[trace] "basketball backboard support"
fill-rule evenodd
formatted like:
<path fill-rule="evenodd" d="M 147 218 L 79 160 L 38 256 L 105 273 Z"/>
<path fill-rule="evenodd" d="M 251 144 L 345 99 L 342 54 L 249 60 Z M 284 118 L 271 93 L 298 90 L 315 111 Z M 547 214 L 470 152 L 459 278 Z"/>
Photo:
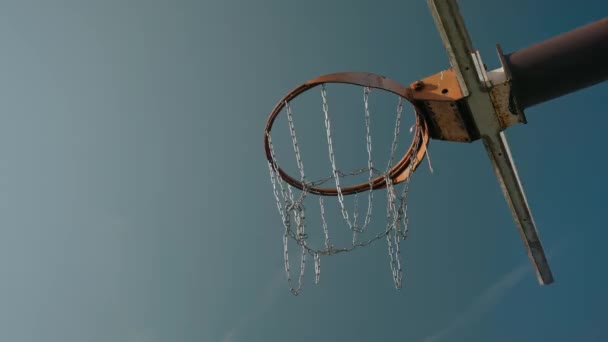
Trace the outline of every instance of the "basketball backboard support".
<path fill-rule="evenodd" d="M 268 119 L 264 132 L 264 143 L 273 192 L 284 228 L 283 243 L 286 277 L 295 296 L 300 292 L 307 254 L 314 257 L 315 283 L 320 279 L 320 258 L 366 246 L 382 238 L 386 238 L 392 276 L 396 288 L 401 288 L 402 272 L 399 244 L 406 239 L 408 230 L 407 197 L 411 176 L 422 159 L 427 158 L 426 147 L 430 139 L 466 143 L 482 140 L 493 169 L 541 285 L 551 284 L 554 280 L 504 132 L 509 126 L 526 122 L 525 109 L 608 80 L 608 18 L 604 18 L 505 55 L 498 44 L 497 51 L 502 67 L 488 72 L 478 51 L 474 49 L 456 0 L 426 0 L 450 60 L 450 68 L 415 81 L 405 86 L 383 76 L 370 73 L 344 72 L 318 76 L 296 87 L 276 104 Z M 335 163 L 331 126 L 326 87 L 328 83 L 357 85 L 362 87 L 365 118 L 366 146 L 368 161 L 367 166 L 356 170 L 340 170 Z M 332 176 L 311 181 L 306 178 L 298 146 L 290 103 L 295 97 L 317 86 L 321 88 L 322 109 Z M 373 162 L 370 129 L 369 95 L 372 87 L 399 97 L 389 164 L 385 170 L 378 169 Z M 279 167 L 273 151 L 270 132 L 279 111 L 286 115 L 299 176 L 292 177 Z M 352 241 L 338 247 L 332 243 L 326 223 L 323 197 L 337 197 L 339 214 L 352 233 Z M 324 245 L 318 248 L 308 244 L 305 220 L 305 199 L 308 194 L 318 196 L 324 239 Z M 394 149 L 399 138 L 401 116 L 404 100 L 413 105 L 417 121 L 410 129 L 412 144 L 402 159 L 393 164 Z M 373 190 L 386 188 L 387 197 L 386 229 L 367 238 L 360 236 L 371 221 Z M 351 216 L 344 203 L 344 196 L 368 192 L 368 208 L 363 222 L 357 223 L 357 198 Z M 301 247 L 300 272 L 295 287 L 291 280 L 288 244 L 290 239 Z M 342 186 L 341 178 L 358 175 L 367 174 L 368 181 L 347 187 Z M 292 189 L 298 189 L 301 193 L 296 197 Z M 401 190 L 396 191 L 395 185 L 401 184 Z M 328 187 L 319 187 L 328 182 Z"/>
<path fill-rule="evenodd" d="M 508 145 L 507 139 L 503 131 L 505 127 L 492 99 L 491 86 L 504 81 L 507 77 L 503 68 L 487 73 L 479 55 L 474 49 L 457 4 L 455 0 L 427 0 L 436 25 L 448 55 L 452 69 L 456 75 L 466 105 L 478 134 L 484 144 L 495 173 L 518 228 L 529 257 L 535 269 L 538 280 L 541 285 L 553 283 L 553 277 L 539 235 Z"/>

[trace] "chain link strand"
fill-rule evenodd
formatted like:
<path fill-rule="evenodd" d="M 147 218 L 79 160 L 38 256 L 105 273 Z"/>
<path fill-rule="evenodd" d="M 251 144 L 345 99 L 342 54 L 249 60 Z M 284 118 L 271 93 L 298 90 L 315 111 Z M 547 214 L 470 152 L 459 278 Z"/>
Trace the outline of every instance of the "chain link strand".
<path fill-rule="evenodd" d="M 366 147 L 368 155 L 368 167 L 369 171 L 368 176 L 368 182 L 370 189 L 368 193 L 368 206 L 366 216 L 362 227 L 360 232 L 364 232 L 371 220 L 373 208 L 373 189 L 374 167 L 372 156 L 372 145 L 370 116 L 369 105 L 369 95 L 372 90 L 368 87 L 364 87 L 364 102 L 365 116 L 366 138 Z"/>
<path fill-rule="evenodd" d="M 278 166 L 274 163 L 269 163 L 270 174 L 273 191 L 277 203 L 277 207 L 280 213 L 285 228 L 283 238 L 284 267 L 288 284 L 292 293 L 297 296 L 300 292 L 302 287 L 305 269 L 305 260 L 307 251 L 303 227 L 304 223 L 304 207 L 294 202 L 294 197 L 292 187 L 284 182 L 278 175 Z M 298 284 L 296 288 L 292 284 L 288 247 L 289 237 L 293 238 L 302 246 L 302 250 L 300 266 L 300 274 L 298 278 Z M 291 226 L 291 215 L 294 215 L 297 227 L 297 234 L 294 236 Z M 268 139 L 272 160 L 276 162 L 276 157 L 274 153 L 271 137 L 269 135 Z M 304 192 L 297 202 L 302 202 L 305 196 Z M 281 192 L 276 188 L 278 183 Z M 283 208 L 282 202 L 286 205 Z M 282 199 L 278 196 L 281 195 Z"/>
<path fill-rule="evenodd" d="M 342 215 L 347 224 L 352 231 L 354 228 L 347 211 L 345 207 L 344 200 L 340 183 L 340 175 L 336 166 L 335 157 L 332 139 L 331 128 L 331 124 L 329 116 L 329 111 L 327 99 L 327 93 L 325 84 L 323 84 L 321 88 L 322 102 L 322 107 L 324 114 L 324 121 L 326 130 L 326 134 L 328 145 L 329 158 L 331 165 L 336 187 L 338 200 L 340 205 Z"/>
<path fill-rule="evenodd" d="M 399 197 L 399 206 L 396 205 L 397 198 L 392 180 L 386 175 L 387 189 L 387 231 L 388 233 L 386 237 L 387 241 L 391 271 L 396 289 L 402 288 L 402 277 L 403 273 L 401 264 L 400 251 L 400 242 L 407 237 L 408 224 L 407 203 L 407 196 L 409 189 L 409 185 L 413 171 L 411 166 L 408 171 L 408 173 L 403 189 Z M 391 150 L 391 156 L 393 156 L 397 145 L 399 134 L 400 119 L 402 104 L 401 99 L 398 106 L 395 130 Z M 417 150 L 420 143 L 421 138 L 418 134 L 414 139 L 414 150 Z M 417 161 L 414 153 L 410 160 L 410 165 L 415 165 Z M 403 221 L 403 231 L 400 230 L 400 225 Z"/>

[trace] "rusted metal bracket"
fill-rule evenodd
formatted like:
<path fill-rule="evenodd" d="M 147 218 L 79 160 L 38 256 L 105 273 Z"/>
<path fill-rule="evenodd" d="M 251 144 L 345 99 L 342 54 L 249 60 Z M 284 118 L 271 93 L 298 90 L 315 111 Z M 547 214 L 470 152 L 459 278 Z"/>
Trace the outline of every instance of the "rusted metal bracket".
<path fill-rule="evenodd" d="M 429 134 L 432 139 L 457 142 L 470 142 L 480 139 L 481 135 L 465 99 L 469 96 L 465 96 L 454 70 L 450 68 L 417 81 L 410 84 L 413 98 L 423 110 L 429 129 Z M 517 123 L 527 123 L 524 113 L 515 102 L 512 91 L 512 79 L 504 67 L 486 73 L 478 53 L 472 53 L 476 68 L 479 73 L 483 92 L 487 92 L 493 105 L 495 115 L 501 127 L 501 131 Z"/>
<path fill-rule="evenodd" d="M 449 141 L 466 142 L 474 141 L 479 138 L 475 128 L 467 113 L 467 109 L 462 107 L 461 100 L 465 98 L 459 84 L 456 74 L 453 69 L 448 69 L 414 82 L 410 86 L 412 93 L 413 100 L 417 102 L 422 110 L 425 118 L 429 127 L 430 138 Z"/>

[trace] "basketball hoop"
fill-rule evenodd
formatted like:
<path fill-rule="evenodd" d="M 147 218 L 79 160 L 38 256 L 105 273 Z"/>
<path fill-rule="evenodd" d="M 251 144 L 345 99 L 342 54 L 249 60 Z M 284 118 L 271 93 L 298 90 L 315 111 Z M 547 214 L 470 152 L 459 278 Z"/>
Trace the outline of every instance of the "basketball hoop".
<path fill-rule="evenodd" d="M 310 184 L 306 184 L 292 177 L 279 167 L 272 155 L 270 133 L 274 122 L 279 114 L 288 104 L 292 100 L 303 93 L 317 86 L 332 83 L 340 83 L 357 85 L 365 87 L 381 89 L 395 94 L 409 101 L 414 106 L 416 115 L 415 136 L 423 140 L 423 143 L 414 148 L 414 142 L 400 161 L 393 166 L 389 173 L 389 177 L 395 185 L 405 180 L 409 174 L 413 172 L 425 155 L 429 138 L 426 124 L 417 105 L 412 100 L 411 89 L 385 77 L 370 73 L 350 72 L 346 72 L 320 76 L 308 81 L 294 89 L 279 101 L 269 116 L 264 133 L 264 142 L 267 160 L 274 165 L 281 178 L 294 187 L 312 194 L 327 196 L 336 196 L 340 194 L 338 188 L 320 188 Z M 369 183 L 362 183 L 341 189 L 342 195 L 349 195 L 369 190 Z M 386 186 L 385 177 L 380 176 L 372 179 L 372 189 L 379 189 Z M 410 163 L 414 158 L 417 163 Z"/>
<path fill-rule="evenodd" d="M 608 59 L 608 50 L 602 49 L 608 41 L 608 18 L 603 19 L 509 54 L 503 54 L 501 46 L 497 46 L 501 67 L 489 72 L 478 51 L 474 48 L 456 0 L 427 0 L 430 9 L 450 61 L 450 68 L 418 80 L 406 87 L 394 81 L 375 74 L 346 72 L 320 76 L 297 87 L 281 99 L 270 114 L 264 132 L 264 142 L 273 192 L 285 230 L 283 234 L 285 269 L 292 292 L 297 296 L 302 286 L 307 254 L 314 256 L 315 282 L 319 281 L 321 257 L 349 251 L 386 237 L 393 279 L 396 287 L 401 287 L 402 274 L 399 243 L 406 238 L 408 229 L 407 198 L 411 176 L 426 155 L 428 161 L 427 146 L 430 138 L 444 141 L 468 143 L 481 140 L 510 209 L 540 284 L 544 285 L 553 283 L 553 276 L 504 132 L 509 126 L 527 122 L 524 109 L 608 80 L 608 69 L 603 61 Z M 330 82 L 363 86 L 367 155 L 367 167 L 349 172 L 341 171 L 336 164 L 326 86 Z M 300 152 L 290 104 L 293 99 L 317 86 L 321 87 L 322 105 L 329 156 L 332 171 L 330 177 L 314 181 L 307 180 Z M 371 87 L 399 96 L 393 139 L 388 166 L 383 170 L 378 169 L 373 161 L 368 100 Z M 276 118 L 285 109 L 299 177 L 293 177 L 280 167 L 272 145 L 271 130 Z M 352 235 L 352 243 L 345 247 L 336 248 L 330 240 L 324 198 L 337 198 L 338 208 Z M 324 246 L 315 249 L 309 241 L 305 221 L 304 199 L 311 194 L 318 196 L 322 231 L 324 236 Z M 411 103 L 415 112 L 415 122 L 409 132 L 414 134 L 412 143 L 401 159 L 393 164 L 400 129 L 403 98 Z M 375 190 L 387 190 L 387 220 L 385 229 L 366 239 L 360 239 L 371 221 L 372 205 Z M 300 272 L 297 287 L 292 286 L 288 248 L 289 238 L 301 247 Z M 368 193 L 368 208 L 362 224 L 358 223 L 357 195 L 363 191 Z M 367 173 L 368 181 L 342 187 L 341 179 Z M 345 197 L 353 194 L 354 212 L 351 216 L 346 208 Z M 334 180 L 335 187 L 320 187 L 325 183 Z M 399 193 L 396 188 L 400 183 L 403 187 Z"/>
<path fill-rule="evenodd" d="M 285 269 L 292 293 L 296 296 L 300 292 L 306 264 L 306 255 L 312 255 L 314 259 L 315 282 L 319 282 L 320 272 L 320 257 L 353 250 L 358 247 L 366 246 L 381 238 L 386 237 L 389 251 L 390 263 L 394 283 L 397 289 L 401 287 L 402 273 L 399 244 L 407 235 L 408 218 L 407 213 L 407 195 L 411 176 L 425 156 L 429 139 L 428 127 L 419 107 L 413 100 L 412 89 L 382 76 L 369 73 L 346 72 L 320 76 L 308 81 L 297 87 L 281 99 L 270 114 L 264 132 L 264 143 L 270 174 L 273 191 L 284 228 L 283 236 Z M 348 172 L 341 171 L 336 165 L 333 145 L 330 115 L 326 85 L 331 83 L 346 84 L 361 86 L 363 90 L 368 162 L 366 168 Z M 315 181 L 307 181 L 297 139 L 290 103 L 296 97 L 318 86 L 321 86 L 322 109 L 324 114 L 327 143 L 332 171 L 330 177 Z M 371 88 L 379 89 L 397 95 L 399 100 L 397 110 L 393 140 L 388 164 L 385 170 L 377 169 L 374 165 L 371 152 L 370 115 L 368 100 Z M 299 173 L 297 177 L 291 176 L 279 166 L 272 144 L 271 131 L 276 118 L 285 108 L 294 152 Z M 332 244 L 329 237 L 329 230 L 325 215 L 324 196 L 337 197 L 341 215 L 352 233 L 352 243 L 345 247 L 337 247 Z M 324 247 L 314 248 L 308 242 L 308 232 L 306 228 L 303 202 L 308 194 L 318 195 L 324 239 Z M 387 217 L 386 228 L 361 241 L 360 236 L 365 232 L 371 221 L 373 196 L 373 190 L 386 189 L 387 197 Z M 415 122 L 410 131 L 413 135 L 413 140 L 409 148 L 402 158 L 396 162 L 394 156 L 399 137 L 403 102 L 403 98 L 414 106 Z M 291 237 L 301 247 L 299 280 L 295 288 L 291 283 L 288 241 Z M 368 191 L 368 208 L 362 224 L 357 223 L 356 194 Z M 346 177 L 364 173 L 368 173 L 368 181 L 342 188 L 340 180 Z M 344 202 L 345 195 L 355 195 L 355 212 L 351 218 Z M 336 184 L 332 187 L 321 187 L 321 185 L 332 180 Z M 403 182 L 403 188 L 400 193 L 394 187 Z M 294 188 L 300 190 L 299 196 L 294 195 Z"/>

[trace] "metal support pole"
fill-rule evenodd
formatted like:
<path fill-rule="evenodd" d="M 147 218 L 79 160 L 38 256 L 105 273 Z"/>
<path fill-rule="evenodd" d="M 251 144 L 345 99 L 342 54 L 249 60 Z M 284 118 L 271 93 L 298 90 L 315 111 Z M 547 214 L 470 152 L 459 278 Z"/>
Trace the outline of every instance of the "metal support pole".
<path fill-rule="evenodd" d="M 540 284 L 551 284 L 554 280 L 546 257 L 520 180 L 503 131 L 503 127 L 497 115 L 496 110 L 486 84 L 482 79 L 488 78 L 479 57 L 475 52 L 458 7 L 456 0 L 427 0 L 430 9 L 450 60 L 450 64 L 456 74 L 463 95 L 467 96 L 464 100 L 470 111 L 475 126 L 481 137 L 506 200 L 511 210 L 528 255 L 536 272 L 537 277 Z"/>
<path fill-rule="evenodd" d="M 512 78 L 512 90 L 521 110 L 535 105 L 599 83 L 608 80 L 608 17 L 504 56 L 504 60 Z"/>

